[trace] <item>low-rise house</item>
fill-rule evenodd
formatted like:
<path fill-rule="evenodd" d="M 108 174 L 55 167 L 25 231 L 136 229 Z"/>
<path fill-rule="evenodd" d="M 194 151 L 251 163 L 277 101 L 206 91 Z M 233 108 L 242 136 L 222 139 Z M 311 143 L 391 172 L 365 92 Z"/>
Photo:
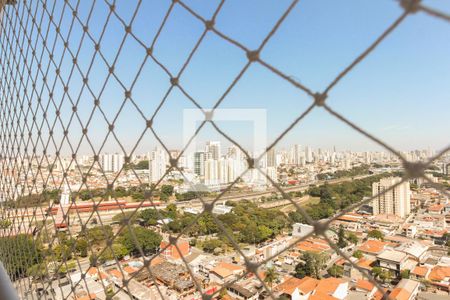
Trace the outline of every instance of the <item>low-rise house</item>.
<path fill-rule="evenodd" d="M 377 256 L 377 264 L 381 267 L 387 270 L 392 271 L 395 275 L 395 276 L 399 277 L 400 275 L 401 270 L 405 269 L 405 265 L 407 261 L 408 257 L 404 252 L 402 252 L 394 250 L 386 250 Z"/>
<path fill-rule="evenodd" d="M 448 292 L 450 287 L 450 267 L 448 266 L 434 266 L 429 273 L 427 278 L 430 282 L 433 285 L 438 289 L 444 290 Z"/>
<path fill-rule="evenodd" d="M 431 269 L 426 266 L 416 266 L 412 271 L 411 269 L 410 275 L 411 279 L 420 280 L 422 280 L 427 279 Z"/>
<path fill-rule="evenodd" d="M 305 240 L 298 243 L 294 249 L 295 249 L 300 252 L 309 252 L 322 253 L 330 251 L 331 249 L 330 245 L 328 244 L 326 240 L 321 239 L 317 238 L 309 238 Z"/>
<path fill-rule="evenodd" d="M 380 254 L 384 251 L 390 246 L 392 245 L 391 243 L 382 241 L 375 239 L 370 239 L 358 246 L 358 250 L 369 256 L 375 257 Z"/>
<path fill-rule="evenodd" d="M 445 206 L 444 204 L 436 204 L 429 206 L 427 210 L 428 210 L 428 213 L 433 214 L 442 214 L 444 210 Z"/>
<path fill-rule="evenodd" d="M 289 299 L 294 300 L 304 300 L 308 299 L 311 294 L 318 284 L 318 280 L 307 276 L 301 279 L 293 277 L 289 277 L 280 284 L 273 289 L 278 293 L 280 297 L 283 296 Z"/>
<path fill-rule="evenodd" d="M 363 293 L 366 298 L 367 299 L 371 299 L 375 294 L 377 290 L 377 289 L 374 284 L 367 280 L 363 280 L 361 279 L 356 282 L 355 289 L 357 291 Z"/>
<path fill-rule="evenodd" d="M 97 280 L 98 276 L 99 273 L 98 268 L 94 267 L 90 267 L 88 270 L 88 272 L 86 274 L 86 278 L 91 278 L 95 280 Z"/>
<path fill-rule="evenodd" d="M 100 280 L 104 286 L 106 286 L 110 285 L 110 283 L 109 276 L 105 273 L 101 271 L 99 271 L 98 275 L 97 280 Z"/>
<path fill-rule="evenodd" d="M 136 268 L 131 266 L 125 266 L 123 269 L 124 273 L 129 276 L 131 276 L 139 270 L 139 269 Z"/>
<path fill-rule="evenodd" d="M 128 283 L 128 289 L 133 296 L 133 298 L 139 300 L 143 300 L 148 299 L 154 295 L 154 292 L 149 288 L 143 284 L 134 279 L 131 279 Z"/>
<path fill-rule="evenodd" d="M 110 275 L 112 280 L 116 282 L 117 281 L 121 281 L 123 278 L 122 274 L 119 270 L 114 268 L 115 269 L 108 270 L 109 275 Z"/>
<path fill-rule="evenodd" d="M 297 237 L 303 237 L 313 232 L 314 231 L 314 227 L 308 224 L 299 223 L 295 223 L 291 226 L 293 227 L 292 234 L 292 236 Z"/>
<path fill-rule="evenodd" d="M 177 292 L 181 295 L 186 294 L 190 292 L 194 289 L 194 283 L 192 278 L 188 271 L 183 265 L 171 263 L 167 261 L 164 261 L 160 263 L 152 266 L 150 268 L 153 277 L 157 278 L 156 279 Z"/>
<path fill-rule="evenodd" d="M 345 260 L 343 265 L 344 271 L 344 276 L 349 278 L 356 279 L 362 279 L 366 278 L 365 274 L 364 274 L 359 270 L 353 266 L 350 262 L 346 261 Z M 354 257 L 350 257 L 351 261 L 356 264 L 361 268 L 365 270 L 370 273 L 373 267 L 376 263 L 376 259 L 365 257 L 358 259 Z"/>
<path fill-rule="evenodd" d="M 254 288 L 246 286 L 244 286 L 238 283 L 234 283 L 227 287 L 227 291 L 229 295 L 233 297 L 233 299 L 244 300 L 257 300 L 259 296 L 259 292 Z"/>
<path fill-rule="evenodd" d="M 276 255 L 281 252 L 289 246 L 292 242 L 292 238 L 290 237 L 282 237 L 269 242 L 256 249 L 255 253 L 256 261 L 261 261 L 268 258 Z"/>
<path fill-rule="evenodd" d="M 389 295 L 390 299 L 397 300 L 411 300 L 416 299 L 417 293 L 418 295 L 420 283 L 416 281 L 409 279 L 402 279 L 392 291 Z"/>
<path fill-rule="evenodd" d="M 312 293 L 309 299 L 312 300 L 320 300 L 329 298 L 330 299 L 338 299 L 342 300 L 346 298 L 348 294 L 349 285 L 348 282 L 340 278 L 328 277 L 330 278 L 321 279 Z"/>
<path fill-rule="evenodd" d="M 166 259 L 169 260 L 181 260 L 183 256 L 184 257 L 188 256 L 190 253 L 190 246 L 188 241 L 186 240 L 177 240 L 176 246 L 169 243 L 169 242 L 165 241 L 161 241 L 160 246 L 161 252 L 161 256 Z"/>
<path fill-rule="evenodd" d="M 224 203 L 222 204 L 218 204 L 213 207 L 213 211 L 212 211 L 214 214 L 221 215 L 231 212 L 233 208 L 232 206 L 228 206 Z"/>
<path fill-rule="evenodd" d="M 83 293 L 86 295 L 77 295 L 75 298 L 75 300 L 94 300 L 98 299 L 95 293 L 89 293 L 91 294 Z"/>
<path fill-rule="evenodd" d="M 409 223 L 407 223 L 402 226 L 402 235 L 406 236 L 407 237 L 414 238 L 416 236 L 417 232 L 417 226 L 413 224 Z"/>
<path fill-rule="evenodd" d="M 236 278 L 241 275 L 245 272 L 245 268 L 244 267 L 239 265 L 222 262 L 221 262 L 211 270 L 209 276 L 211 282 L 215 282 L 219 284 L 224 284 L 222 283 L 228 282 Z"/>
<path fill-rule="evenodd" d="M 397 248 L 396 246 L 395 250 L 403 252 L 413 259 L 417 261 L 418 262 L 423 262 L 426 260 L 427 256 L 427 252 L 429 247 L 417 241 L 411 241 L 411 242 L 400 244 Z"/>
<path fill-rule="evenodd" d="M 446 241 L 445 235 L 447 232 L 447 230 L 442 228 L 438 228 L 428 227 L 430 228 L 419 230 L 416 237 L 427 240 L 432 240 L 435 244 L 439 245 L 443 245 Z M 428 229 L 431 228 L 433 229 Z"/>

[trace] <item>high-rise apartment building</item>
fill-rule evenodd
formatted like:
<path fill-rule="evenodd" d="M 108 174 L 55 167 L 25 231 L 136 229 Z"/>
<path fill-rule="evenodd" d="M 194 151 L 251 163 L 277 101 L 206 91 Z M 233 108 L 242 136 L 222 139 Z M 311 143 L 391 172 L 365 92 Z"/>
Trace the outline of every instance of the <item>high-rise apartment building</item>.
<path fill-rule="evenodd" d="M 388 191 L 391 187 L 401 181 L 401 177 L 391 177 L 387 178 L 383 178 L 378 182 L 373 183 L 372 188 L 372 195 L 377 197 L 373 201 L 373 214 L 377 215 L 381 214 L 394 215 L 404 218 L 408 216 L 410 212 L 410 186 L 409 182 L 405 182 Z"/>
<path fill-rule="evenodd" d="M 304 165 L 305 160 L 304 153 L 303 153 L 301 145 L 297 144 L 295 146 L 294 144 L 290 150 L 290 156 L 289 163 L 296 165 L 300 165 L 298 166 Z"/>
<path fill-rule="evenodd" d="M 209 141 L 206 143 L 206 147 L 205 151 L 207 155 L 207 159 L 219 160 L 221 157 L 221 146 L 220 141 Z"/>
<path fill-rule="evenodd" d="M 312 150 L 310 146 L 306 146 L 305 149 L 305 156 L 306 162 L 310 163 L 313 162 L 313 155 Z"/>
<path fill-rule="evenodd" d="M 219 161 L 217 160 L 211 159 L 207 159 L 205 162 L 204 181 L 206 185 L 216 185 L 220 183 L 219 172 Z"/>
<path fill-rule="evenodd" d="M 111 154 L 106 153 L 101 156 L 100 163 L 102 168 L 104 172 L 118 172 L 122 169 L 124 162 L 124 155 L 119 153 Z"/>
<path fill-rule="evenodd" d="M 195 152 L 194 155 L 194 174 L 198 175 L 199 176 L 204 176 L 205 174 L 205 152 Z"/>
<path fill-rule="evenodd" d="M 277 167 L 276 154 L 275 148 L 271 148 L 268 152 L 267 150 L 266 158 L 267 156 L 267 167 Z"/>
<path fill-rule="evenodd" d="M 154 183 L 159 181 L 161 177 L 166 173 L 167 167 L 169 163 L 169 158 L 167 152 L 166 153 L 163 149 L 156 147 L 149 155 L 149 179 L 150 183 Z"/>

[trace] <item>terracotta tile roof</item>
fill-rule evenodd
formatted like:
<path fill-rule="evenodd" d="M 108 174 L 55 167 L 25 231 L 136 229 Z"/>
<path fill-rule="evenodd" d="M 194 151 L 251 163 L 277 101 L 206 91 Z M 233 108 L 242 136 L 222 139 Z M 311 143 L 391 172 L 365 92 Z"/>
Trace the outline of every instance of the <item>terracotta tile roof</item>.
<path fill-rule="evenodd" d="M 111 269 L 113 270 L 109 270 L 108 273 L 116 278 L 120 279 L 123 278 L 122 273 L 120 271 L 116 269 Z"/>
<path fill-rule="evenodd" d="M 232 264 L 224 262 L 221 262 L 216 266 L 231 270 L 232 271 L 242 271 L 246 269 L 242 266 L 234 264 Z"/>
<path fill-rule="evenodd" d="M 332 277 L 331 277 L 324 279 L 320 280 L 315 290 L 315 293 L 321 293 L 329 295 L 331 295 L 335 292 L 339 285 L 346 282 L 346 281 L 343 280 L 338 278 Z"/>
<path fill-rule="evenodd" d="M 280 284 L 276 287 L 276 290 L 280 292 L 285 294 L 292 295 L 294 292 L 296 288 L 304 295 L 309 293 L 313 291 L 316 287 L 319 281 L 313 278 L 307 276 L 301 279 L 293 277 L 289 277 L 285 279 L 285 281 Z"/>
<path fill-rule="evenodd" d="M 409 300 L 410 296 L 411 296 L 409 292 L 406 290 L 402 288 L 394 288 L 392 292 L 391 292 L 389 296 L 391 299 L 400 300 Z"/>
<path fill-rule="evenodd" d="M 429 275 L 428 274 L 428 279 L 434 281 L 441 281 L 445 279 L 446 277 L 450 277 L 450 267 L 439 266 L 435 266 L 431 271 Z"/>
<path fill-rule="evenodd" d="M 219 267 L 221 266 L 216 266 L 210 271 L 218 275 L 222 278 L 225 278 L 229 276 L 233 275 L 233 271 L 225 268 Z"/>
<path fill-rule="evenodd" d="M 302 284 L 302 280 L 304 279 L 299 279 L 295 277 L 291 277 L 282 282 L 281 284 L 277 285 L 275 289 L 283 294 L 292 295 L 296 288 L 297 288 Z"/>
<path fill-rule="evenodd" d="M 352 216 L 348 215 L 345 215 L 338 217 L 338 220 L 352 222 L 357 222 L 361 220 L 361 218 L 359 217 Z"/>
<path fill-rule="evenodd" d="M 357 265 L 365 269 L 371 270 L 372 266 L 372 265 L 375 261 L 375 259 L 370 259 L 362 257 L 357 263 Z"/>
<path fill-rule="evenodd" d="M 436 204 L 434 205 L 433 205 L 429 207 L 428 208 L 429 211 L 436 211 L 438 212 L 443 210 L 445 206 L 443 205 L 445 204 Z"/>
<path fill-rule="evenodd" d="M 307 299 L 312 300 L 338 300 L 338 298 L 336 298 L 330 295 L 319 292 L 316 292 Z"/>
<path fill-rule="evenodd" d="M 321 252 L 329 250 L 331 248 L 325 240 L 319 239 L 308 239 L 298 243 L 296 246 L 297 249 L 301 251 L 316 252 Z"/>
<path fill-rule="evenodd" d="M 215 273 L 220 276 L 220 277 L 225 278 L 232 275 L 236 272 L 240 272 L 245 270 L 245 268 L 241 266 L 233 264 L 226 263 L 224 262 L 220 262 L 217 266 L 212 269 L 211 272 Z"/>
<path fill-rule="evenodd" d="M 438 238 L 443 236 L 448 231 L 445 229 L 440 230 L 430 229 L 426 229 L 420 232 L 429 236 L 436 237 Z"/>
<path fill-rule="evenodd" d="M 372 300 L 381 300 L 383 297 L 383 293 L 381 291 L 377 290 L 377 292 L 373 295 Z"/>
<path fill-rule="evenodd" d="M 411 274 L 413 274 L 420 277 L 425 277 L 429 270 L 427 267 L 421 266 L 416 266 L 411 272 Z"/>
<path fill-rule="evenodd" d="M 360 279 L 360 280 L 357 281 L 356 288 L 368 291 L 369 292 L 373 290 L 374 286 L 374 284 L 369 281 Z"/>
<path fill-rule="evenodd" d="M 85 296 L 79 297 L 74 298 L 77 300 L 92 300 L 96 299 L 96 295 L 95 293 L 91 293 L 91 294 Z"/>
<path fill-rule="evenodd" d="M 369 240 L 368 240 L 360 246 L 359 247 L 358 249 L 361 251 L 368 253 L 374 254 L 378 254 L 382 252 L 385 248 L 386 246 L 390 244 L 389 242 L 385 242 L 373 239 Z"/>
<path fill-rule="evenodd" d="M 90 267 L 87 273 L 88 274 L 92 276 L 97 274 L 98 273 L 98 269 L 95 267 Z"/>
<path fill-rule="evenodd" d="M 132 274 L 136 272 L 137 271 L 139 270 L 135 268 L 130 266 L 127 266 L 123 268 L 124 272 L 129 273 L 127 274 Z"/>
<path fill-rule="evenodd" d="M 150 266 L 156 266 L 156 265 L 160 264 L 166 260 L 162 258 L 163 257 L 157 256 L 155 257 L 151 260 Z"/>
<path fill-rule="evenodd" d="M 316 288 L 319 282 L 318 280 L 310 277 L 305 277 L 301 279 L 301 283 L 299 287 L 299 289 L 302 293 L 306 294 L 310 292 Z"/>

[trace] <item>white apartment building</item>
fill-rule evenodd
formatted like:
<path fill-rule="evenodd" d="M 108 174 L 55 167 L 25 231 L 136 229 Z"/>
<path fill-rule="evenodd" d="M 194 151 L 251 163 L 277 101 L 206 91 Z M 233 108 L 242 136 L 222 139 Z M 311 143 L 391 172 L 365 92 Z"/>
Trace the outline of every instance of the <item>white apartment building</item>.
<path fill-rule="evenodd" d="M 169 158 L 167 153 L 163 149 L 156 147 L 149 155 L 149 182 L 152 183 L 158 182 L 163 175 L 164 175 L 167 169 L 167 167 L 169 163 Z"/>
<path fill-rule="evenodd" d="M 387 178 L 383 178 L 378 182 L 373 183 L 372 188 L 372 195 L 374 196 L 378 195 L 373 201 L 373 214 L 376 215 L 382 214 L 395 215 L 404 218 L 409 215 L 410 211 L 410 186 L 409 182 L 405 182 L 388 191 L 386 193 L 382 193 L 387 190 L 394 185 L 401 181 L 401 177 L 391 177 Z"/>
<path fill-rule="evenodd" d="M 106 154 L 101 155 L 100 163 L 102 168 L 104 172 L 118 172 L 122 169 L 124 162 L 124 155 L 119 153 L 111 154 L 106 153 Z"/>
<path fill-rule="evenodd" d="M 207 159 L 219 160 L 221 157 L 221 143 L 218 141 L 208 141 L 206 144 L 205 152 L 207 155 Z"/>

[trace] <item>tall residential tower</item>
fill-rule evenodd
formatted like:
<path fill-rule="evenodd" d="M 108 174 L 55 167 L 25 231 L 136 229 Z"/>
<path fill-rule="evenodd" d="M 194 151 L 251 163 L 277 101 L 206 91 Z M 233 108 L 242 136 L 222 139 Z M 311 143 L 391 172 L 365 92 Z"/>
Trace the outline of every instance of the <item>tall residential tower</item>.
<path fill-rule="evenodd" d="M 372 194 L 375 198 L 373 201 L 373 214 L 377 215 L 381 214 L 394 215 L 404 218 L 408 216 L 410 212 L 410 186 L 409 182 L 405 182 L 400 184 L 393 189 L 389 190 L 393 185 L 397 184 L 401 181 L 401 177 L 390 177 L 388 178 L 384 178 L 377 182 L 373 183 L 372 188 Z"/>

